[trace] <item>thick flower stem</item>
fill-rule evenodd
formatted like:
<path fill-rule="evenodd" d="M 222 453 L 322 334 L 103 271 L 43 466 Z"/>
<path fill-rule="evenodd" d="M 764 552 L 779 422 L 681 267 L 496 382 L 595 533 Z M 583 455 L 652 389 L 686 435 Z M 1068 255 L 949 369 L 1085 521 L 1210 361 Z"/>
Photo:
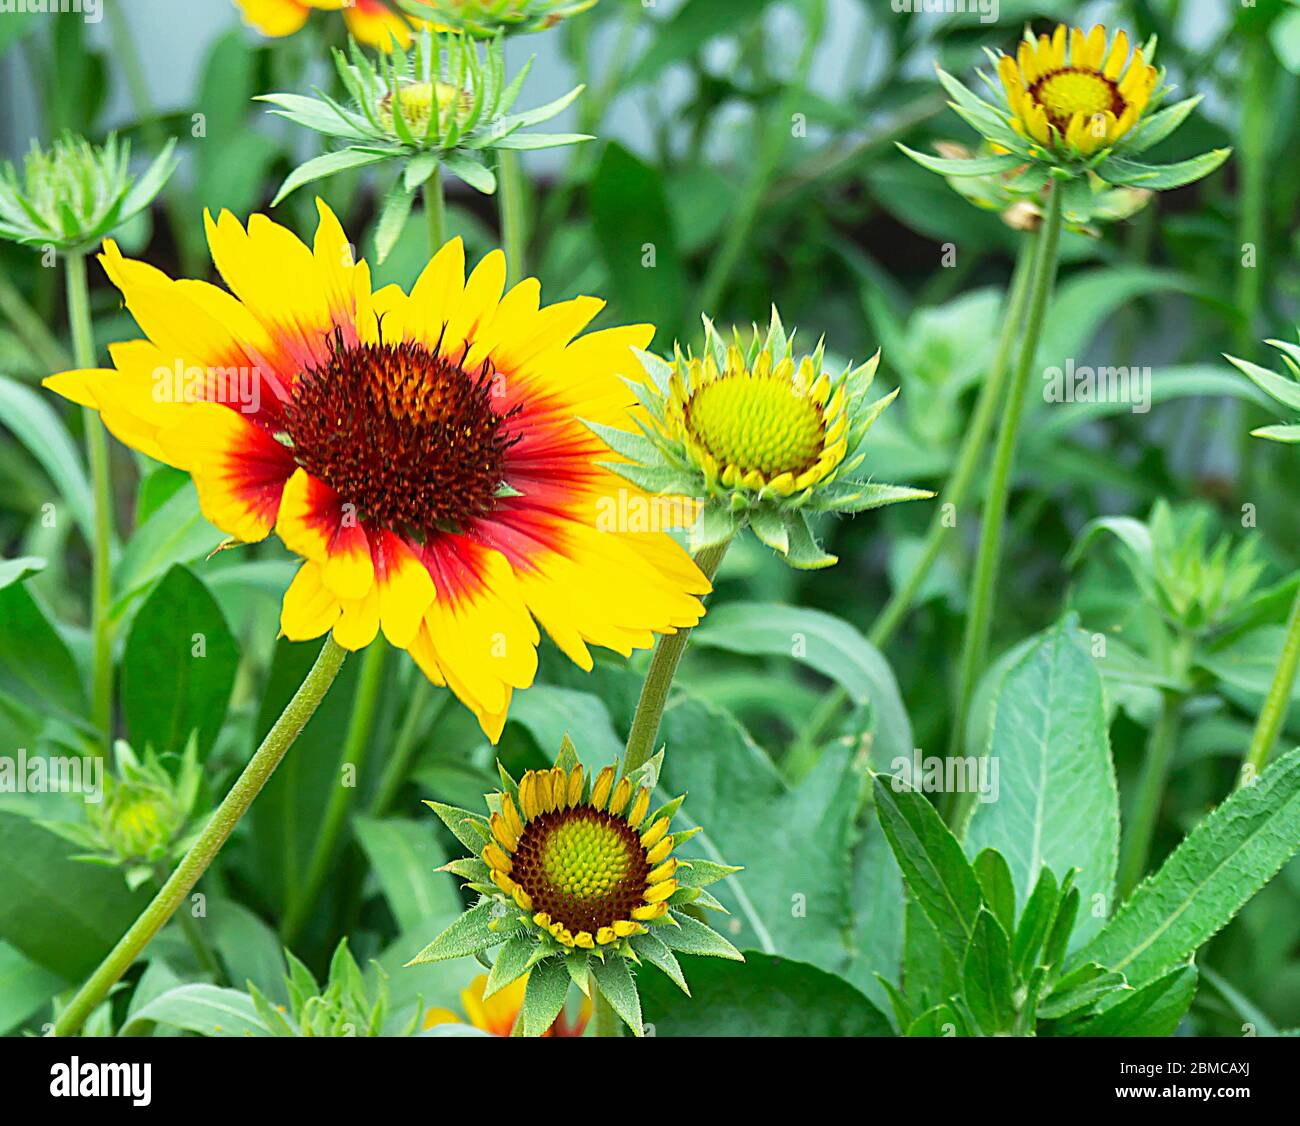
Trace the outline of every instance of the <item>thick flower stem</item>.
<path fill-rule="evenodd" d="M 374 721 L 383 685 L 387 646 L 377 637 L 366 650 L 363 658 L 350 720 L 336 777 L 317 841 L 308 865 L 306 877 L 296 890 L 281 926 L 281 936 L 286 946 L 292 946 L 299 936 L 329 872 L 356 788 L 355 777 L 360 772 L 374 737 Z M 352 774 L 351 784 L 344 782 L 345 771 Z"/>
<path fill-rule="evenodd" d="M 216 811 L 166 883 L 74 997 L 55 1023 L 53 1036 L 73 1035 L 174 913 L 213 860 L 321 702 L 341 667 L 347 652 L 329 637 L 308 674 Z"/>
<path fill-rule="evenodd" d="M 1300 661 L 1300 588 L 1298 588 L 1288 621 L 1282 652 L 1268 693 L 1263 704 L 1240 774 L 1238 785 L 1250 785 L 1264 768 L 1275 744 L 1286 716 Z"/>
<path fill-rule="evenodd" d="M 515 286 L 526 274 L 527 223 L 523 173 L 517 152 L 503 149 L 498 152 L 499 163 L 498 167 L 501 238 L 507 262 L 507 288 Z"/>
<path fill-rule="evenodd" d="M 889 643 L 924 583 L 953 527 L 948 518 L 949 507 L 955 511 L 961 507 L 973 482 L 992 427 L 997 407 L 1002 400 L 1009 368 L 1010 355 L 1021 325 L 1037 242 L 1036 235 L 1028 234 L 1022 240 L 1009 290 L 995 355 L 965 432 L 951 476 L 928 530 L 921 554 L 904 584 L 893 594 L 881 611 L 871 630 L 870 639 L 879 649 Z"/>
<path fill-rule="evenodd" d="M 687 627 L 660 638 L 644 682 L 627 741 L 623 773 L 630 773 L 643 765 L 651 758 L 660 723 L 676 670 L 689 642 L 691 629 Z M 711 584 L 731 541 L 729 540 L 704 549 L 695 556 L 695 563 Z"/>
<path fill-rule="evenodd" d="M 954 756 L 961 752 L 968 715 L 978 680 L 986 663 L 1010 487 L 1020 424 L 1026 404 L 1030 374 L 1035 361 L 1050 295 L 1055 278 L 1062 219 L 1062 184 L 1056 181 L 1049 192 L 1031 280 L 1025 326 L 1016 367 L 1004 407 L 985 499 L 979 546 L 971 585 L 960 672 L 958 706 L 954 716 L 949 751 Z M 961 825 L 969 795 L 947 795 L 951 825 Z"/>
<path fill-rule="evenodd" d="M 423 200 L 429 239 L 429 251 L 431 256 L 437 253 L 445 241 L 445 207 L 441 171 L 440 167 L 436 167 L 423 187 Z"/>
<path fill-rule="evenodd" d="M 111 745 L 113 676 L 110 611 L 111 595 L 111 549 L 113 534 L 113 501 L 107 433 L 97 413 L 87 408 L 82 411 L 94 502 L 94 527 L 92 549 L 92 715 L 99 736 L 101 753 L 106 753 Z M 68 255 L 65 266 L 68 310 L 75 362 L 80 369 L 94 368 L 96 360 L 90 311 L 85 255 L 78 252 Z"/>

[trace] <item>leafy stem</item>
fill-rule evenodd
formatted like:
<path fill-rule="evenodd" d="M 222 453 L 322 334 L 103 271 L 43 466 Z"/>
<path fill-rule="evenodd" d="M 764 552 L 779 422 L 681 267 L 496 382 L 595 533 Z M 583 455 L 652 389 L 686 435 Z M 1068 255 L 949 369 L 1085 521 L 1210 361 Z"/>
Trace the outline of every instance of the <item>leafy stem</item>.
<path fill-rule="evenodd" d="M 997 577 L 1003 546 L 1003 535 L 1016 448 L 1027 396 L 1029 378 L 1037 353 L 1056 270 L 1061 229 L 1063 184 L 1059 181 L 1052 184 L 1036 250 L 1024 330 L 1019 355 L 1002 416 L 985 501 L 979 546 L 971 587 L 960 670 L 959 704 L 953 719 L 950 747 L 954 755 L 960 750 L 975 689 L 986 662 Z M 970 795 L 948 795 L 956 799 L 950 803 L 951 824 L 961 824 Z"/>
<path fill-rule="evenodd" d="M 228 793 L 166 883 L 88 979 L 55 1023 L 52 1035 L 65 1036 L 74 1034 L 177 910 L 182 901 L 205 872 L 321 702 L 344 662 L 346 651 L 329 636 L 310 671 Z"/>

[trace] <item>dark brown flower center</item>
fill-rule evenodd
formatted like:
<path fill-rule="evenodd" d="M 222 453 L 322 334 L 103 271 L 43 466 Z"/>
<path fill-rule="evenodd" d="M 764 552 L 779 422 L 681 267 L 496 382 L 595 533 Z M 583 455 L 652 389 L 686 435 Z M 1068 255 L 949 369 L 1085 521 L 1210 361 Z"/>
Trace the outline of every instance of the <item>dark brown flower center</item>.
<path fill-rule="evenodd" d="M 533 912 L 544 912 L 575 935 L 584 930 L 593 935 L 618 920 L 630 920 L 632 910 L 642 904 L 650 865 L 637 833 L 624 818 L 585 805 L 541 815 L 527 823 L 513 858 L 511 876 L 531 898 Z"/>
<path fill-rule="evenodd" d="M 451 528 L 491 512 L 504 479 L 506 454 L 514 440 L 505 424 L 511 413 L 499 414 L 492 405 L 494 374 L 489 361 L 475 372 L 466 372 L 463 363 L 414 342 L 345 345 L 340 333 L 335 332 L 327 362 L 300 375 L 284 411 L 284 433 L 299 464 L 357 508 L 357 516 L 397 531 L 420 533 L 433 528 Z"/>

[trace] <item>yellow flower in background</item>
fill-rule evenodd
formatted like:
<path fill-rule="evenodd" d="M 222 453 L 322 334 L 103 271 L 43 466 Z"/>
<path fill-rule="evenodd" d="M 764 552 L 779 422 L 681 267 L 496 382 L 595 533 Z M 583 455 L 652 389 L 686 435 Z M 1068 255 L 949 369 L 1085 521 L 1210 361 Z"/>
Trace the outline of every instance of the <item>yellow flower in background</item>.
<path fill-rule="evenodd" d="M 1099 24 L 1090 31 L 1058 25 L 1052 36 L 1025 37 L 1015 56 L 1001 55 L 997 69 L 1004 88 L 1016 131 L 1050 148 L 1088 155 L 1111 145 L 1130 132 L 1148 106 L 1160 75 L 1146 60 L 1141 47 L 1131 51 L 1127 34 L 1121 29 L 1108 44 L 1105 29 Z"/>
<path fill-rule="evenodd" d="M 420 21 L 411 21 L 398 14 L 383 0 L 235 0 L 248 22 L 264 35 L 277 38 L 294 34 L 304 26 L 312 10 L 341 11 L 349 32 L 360 44 L 388 51 L 395 45 L 402 50 L 408 48 L 412 40 L 412 25 L 420 27 Z"/>
<path fill-rule="evenodd" d="M 485 998 L 488 976 L 480 973 L 461 994 L 462 1005 L 469 1024 L 491 1035 L 505 1037 L 510 1036 L 523 1005 L 528 979 L 527 973 L 491 996 Z M 579 1037 L 583 1035 L 592 1013 L 592 1001 L 584 995 L 579 1013 L 571 1019 L 563 1010 L 543 1035 L 547 1037 Z M 466 1022 L 461 1015 L 447 1008 L 431 1008 L 424 1018 L 424 1028 L 429 1029 L 442 1024 L 458 1024 Z"/>
<path fill-rule="evenodd" d="M 280 629 L 293 641 L 330 634 L 344 649 L 361 650 L 382 631 L 390 644 L 407 651 L 433 683 L 447 686 L 474 712 L 489 739 L 499 738 L 513 691 L 533 683 L 540 625 L 571 660 L 590 671 L 592 643 L 626 655 L 700 619 L 708 582 L 669 534 L 605 526 L 605 505 L 629 486 L 599 464 L 612 452 L 579 421 L 579 416 L 616 422 L 634 399 L 622 378 L 653 334 L 652 326 L 617 327 L 578 336 L 604 303 L 588 296 L 542 308 L 535 278 L 505 292 L 506 258 L 494 250 L 466 277 L 462 241 L 447 242 L 407 294 L 394 284 L 372 293 L 368 265 L 354 262 L 347 238 L 333 213 L 318 200 L 320 220 L 313 248 L 264 216 L 207 218 L 208 245 L 230 292 L 200 281 L 174 281 L 151 266 L 124 258 L 110 240 L 99 258 L 147 338 L 111 346 L 114 369 L 70 371 L 45 380 L 55 392 L 99 412 L 109 430 L 128 446 L 192 474 L 207 520 L 239 541 L 258 542 L 273 533 L 304 560 L 284 598 Z"/>

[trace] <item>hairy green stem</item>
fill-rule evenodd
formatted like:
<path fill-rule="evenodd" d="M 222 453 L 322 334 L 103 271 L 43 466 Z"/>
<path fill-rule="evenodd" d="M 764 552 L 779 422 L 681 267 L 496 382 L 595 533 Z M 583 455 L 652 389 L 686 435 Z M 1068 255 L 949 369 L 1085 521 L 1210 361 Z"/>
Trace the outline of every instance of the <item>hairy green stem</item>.
<path fill-rule="evenodd" d="M 524 178 L 518 153 L 510 150 L 500 150 L 498 167 L 501 238 L 507 261 L 507 288 L 514 287 L 526 274 L 527 223 Z"/>
<path fill-rule="evenodd" d="M 292 946 L 299 936 L 333 863 L 339 838 L 345 824 L 356 788 L 355 777 L 361 770 L 374 738 L 374 721 L 383 683 L 387 648 L 382 639 L 377 638 L 365 649 L 350 718 L 337 773 L 318 838 L 308 864 L 306 876 L 293 895 L 281 926 L 281 936 L 286 946 Z M 349 770 L 352 774 L 351 784 L 345 784 L 343 774 Z"/>
<path fill-rule="evenodd" d="M 195 923 L 193 916 L 181 910 L 176 916 L 177 921 L 182 933 L 192 952 L 200 969 L 211 974 L 216 984 L 225 984 L 223 971 L 215 954 Z M 166 883 L 169 873 L 165 867 L 159 865 L 155 872 L 155 878 L 160 890 Z"/>
<path fill-rule="evenodd" d="M 1002 401 L 1008 373 L 1010 355 L 1021 326 L 1038 236 L 1027 234 L 1021 243 L 1009 290 L 999 337 L 992 363 L 969 421 L 950 477 L 927 533 L 920 556 L 904 584 L 893 593 L 874 623 L 870 633 L 871 642 L 882 649 L 891 640 L 933 567 L 953 527 L 946 514 L 950 505 L 953 511 L 961 507 L 973 482 L 986 446 L 998 405 Z"/>
<path fill-rule="evenodd" d="M 423 187 L 423 200 L 429 239 L 429 251 L 431 257 L 438 252 L 446 240 L 445 223 L 445 206 L 441 171 L 440 167 L 436 167 Z"/>
<path fill-rule="evenodd" d="M 1030 374 L 1035 360 L 1056 272 L 1058 246 L 1062 223 L 1061 182 L 1052 184 L 1035 256 L 1024 329 L 1017 363 L 1005 403 L 986 492 L 978 551 L 971 584 L 960 671 L 958 706 L 954 716 L 950 740 L 950 755 L 960 755 L 967 721 L 975 689 L 986 662 L 1014 461 L 1022 416 L 1026 403 Z M 961 824 L 970 795 L 948 795 L 950 824 Z"/>
<path fill-rule="evenodd" d="M 652 757 L 656 737 L 676 670 L 689 642 L 691 627 L 685 627 L 670 635 L 661 636 L 655 649 L 641 692 L 629 734 L 624 761 L 624 774 L 639 768 Z M 696 553 L 695 563 L 711 584 L 731 542 L 730 539 Z"/>
<path fill-rule="evenodd" d="M 218 853 L 316 709 L 340 670 L 347 653 L 332 638 L 327 638 L 311 670 L 228 793 L 166 883 L 74 997 L 55 1023 L 52 1035 L 63 1036 L 74 1034 L 173 914 Z"/>
<path fill-rule="evenodd" d="M 110 611 L 111 597 L 111 555 L 113 535 L 113 498 L 107 433 L 97 412 L 85 407 L 83 417 L 94 504 L 94 528 L 92 550 L 92 717 L 100 738 L 99 748 L 105 754 L 111 745 L 113 726 L 112 703 L 113 687 L 112 640 Z M 76 366 L 82 369 L 95 367 L 96 359 L 90 310 L 85 254 L 79 252 L 68 254 L 65 264 L 68 312 Z"/>
<path fill-rule="evenodd" d="M 1249 785 L 1263 771 L 1284 723 L 1300 663 L 1300 588 L 1298 588 L 1289 617 L 1282 651 L 1269 690 L 1262 707 L 1240 772 L 1239 785 Z"/>

